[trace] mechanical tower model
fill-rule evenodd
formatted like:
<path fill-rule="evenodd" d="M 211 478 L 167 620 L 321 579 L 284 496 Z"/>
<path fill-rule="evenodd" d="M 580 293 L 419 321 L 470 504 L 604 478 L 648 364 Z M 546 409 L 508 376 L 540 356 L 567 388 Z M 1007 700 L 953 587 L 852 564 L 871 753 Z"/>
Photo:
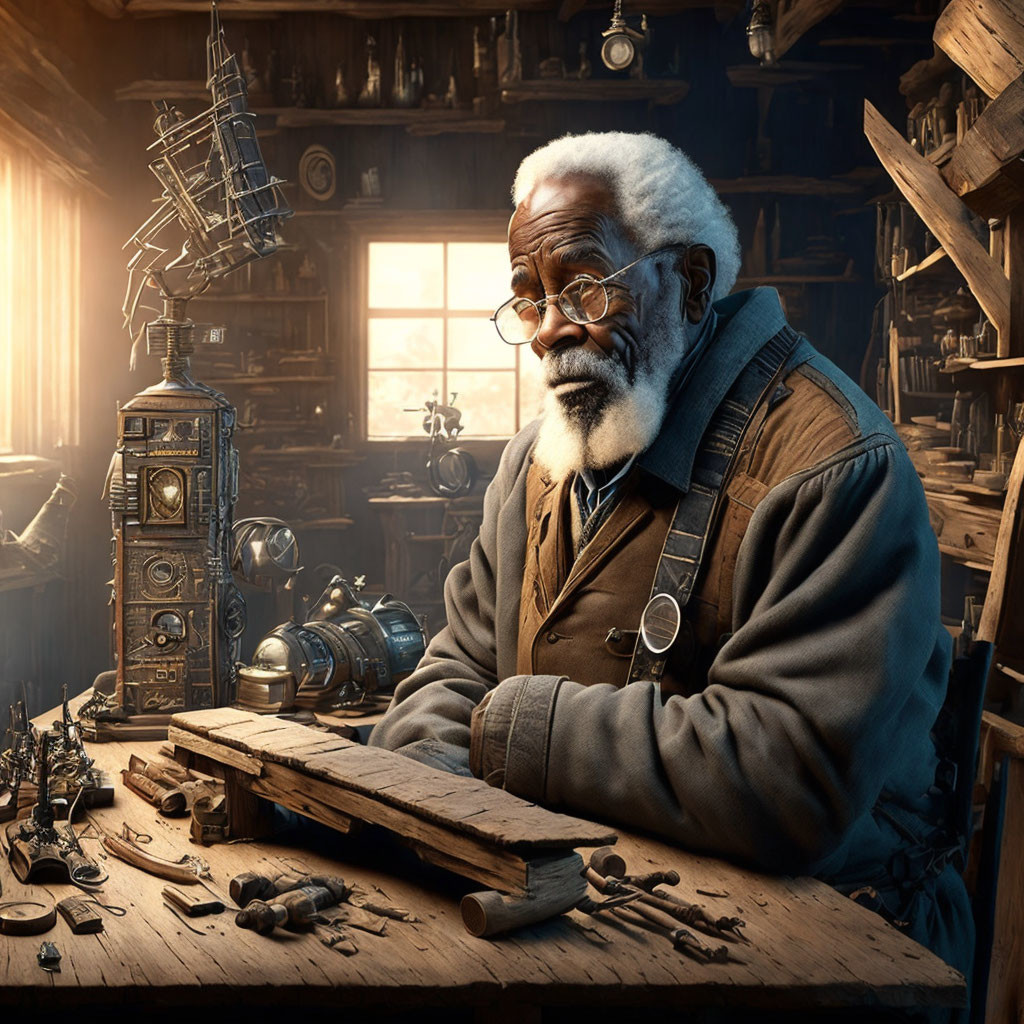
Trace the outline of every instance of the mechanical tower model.
<path fill-rule="evenodd" d="M 164 188 L 153 213 L 124 246 L 132 250 L 124 309 L 125 323 L 133 338 L 132 357 L 144 336 L 149 354 L 162 354 L 163 378 L 118 409 L 118 441 L 105 488 L 112 514 L 114 636 L 116 684 L 111 695 L 91 708 L 90 738 L 131 735 L 158 734 L 172 712 L 225 705 L 234 699 L 235 663 L 246 618 L 245 603 L 231 574 L 233 508 L 237 497 L 238 463 L 233 441 L 236 411 L 223 394 L 191 378 L 189 357 L 197 344 L 222 342 L 224 328 L 192 322 L 186 303 L 228 272 L 277 250 L 279 222 L 291 213 L 280 194 L 280 181 L 268 174 L 257 141 L 243 74 L 227 46 L 214 2 L 207 48 L 208 85 L 213 104 L 189 120 L 168 102 L 158 102 L 151 170 Z M 143 295 L 156 288 L 164 307 L 156 319 L 140 325 Z"/>

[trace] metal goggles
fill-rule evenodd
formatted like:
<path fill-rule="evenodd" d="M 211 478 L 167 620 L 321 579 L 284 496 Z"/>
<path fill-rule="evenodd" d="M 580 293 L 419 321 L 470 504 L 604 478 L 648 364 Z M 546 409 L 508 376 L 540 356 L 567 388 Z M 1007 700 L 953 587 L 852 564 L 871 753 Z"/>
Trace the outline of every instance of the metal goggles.
<path fill-rule="evenodd" d="M 553 299 L 562 314 L 574 324 L 588 324 L 601 320 L 607 313 L 609 305 L 608 282 L 650 257 L 689 247 L 679 242 L 650 251 L 602 279 L 583 276 L 569 283 L 556 295 L 546 295 L 538 302 L 526 297 L 514 296 L 498 307 L 491 319 L 503 341 L 512 346 L 531 343 L 538 335 L 548 303 Z M 616 284 L 612 287 L 626 287 Z"/>

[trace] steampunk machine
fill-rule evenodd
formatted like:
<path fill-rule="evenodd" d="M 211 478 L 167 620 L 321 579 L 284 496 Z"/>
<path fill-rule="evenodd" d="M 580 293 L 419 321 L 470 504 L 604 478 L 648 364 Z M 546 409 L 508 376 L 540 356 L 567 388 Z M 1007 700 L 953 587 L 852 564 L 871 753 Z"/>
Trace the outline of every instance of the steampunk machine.
<path fill-rule="evenodd" d="M 281 195 L 280 180 L 268 174 L 255 134 L 254 115 L 248 110 L 245 78 L 227 46 L 214 2 L 207 46 L 207 84 L 213 102 L 192 119 L 164 100 L 156 103 L 154 156 L 149 165 L 163 189 L 154 212 L 125 244 L 132 253 L 124 308 L 125 324 L 133 338 L 132 359 L 144 336 L 149 353 L 162 355 L 163 378 L 118 409 L 118 441 L 105 489 L 112 515 L 115 676 L 113 690 L 89 709 L 88 739 L 162 737 L 171 712 L 223 705 L 234 700 L 237 647 L 246 622 L 245 602 L 232 577 L 232 515 L 237 496 L 237 452 L 232 443 L 237 413 L 225 395 L 193 379 L 188 358 L 198 344 L 223 342 L 224 327 L 196 323 L 186 315 L 189 301 L 227 273 L 277 250 L 279 222 L 291 213 Z M 152 287 L 162 300 L 162 311 L 144 306 L 143 299 Z M 142 311 L 148 308 L 159 315 L 145 323 Z"/>
<path fill-rule="evenodd" d="M 341 576 L 335 576 L 308 612 L 304 624 L 290 621 L 273 629 L 257 645 L 251 666 L 239 666 L 238 706 L 268 714 L 283 711 L 330 711 L 355 707 L 368 699 L 390 697 L 396 684 L 410 674 L 423 656 L 427 640 L 425 631 L 408 605 L 387 593 L 370 608 L 360 600 L 357 589 Z"/>

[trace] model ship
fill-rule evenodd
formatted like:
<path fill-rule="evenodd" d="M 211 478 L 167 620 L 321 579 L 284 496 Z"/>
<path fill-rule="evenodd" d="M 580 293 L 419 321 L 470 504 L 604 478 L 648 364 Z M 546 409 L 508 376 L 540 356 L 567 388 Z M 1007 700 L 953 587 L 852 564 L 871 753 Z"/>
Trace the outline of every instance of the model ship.
<path fill-rule="evenodd" d="M 234 55 L 228 50 L 215 4 L 206 49 L 211 107 L 191 119 L 166 101 L 157 103 L 155 154 L 149 166 L 163 188 L 156 210 L 125 245 L 133 250 L 123 314 L 135 349 L 145 336 L 148 353 L 162 355 L 163 379 L 126 402 L 118 411 L 118 441 L 105 488 L 112 514 L 115 681 L 113 692 L 90 708 L 89 738 L 110 738 L 128 726 L 136 738 L 161 735 L 171 712 L 224 705 L 234 699 L 238 646 L 246 621 L 245 603 L 233 580 L 230 563 L 233 510 L 237 498 L 238 456 L 232 442 L 237 413 L 225 396 L 191 377 L 189 357 L 198 344 L 222 342 L 224 328 L 194 323 L 187 315 L 187 303 L 224 275 L 277 249 L 279 220 L 291 214 L 281 196 L 279 180 L 268 174 L 255 136 L 254 115 L 248 110 L 245 80 Z M 156 288 L 164 308 L 155 319 L 140 324 L 143 295 Z"/>

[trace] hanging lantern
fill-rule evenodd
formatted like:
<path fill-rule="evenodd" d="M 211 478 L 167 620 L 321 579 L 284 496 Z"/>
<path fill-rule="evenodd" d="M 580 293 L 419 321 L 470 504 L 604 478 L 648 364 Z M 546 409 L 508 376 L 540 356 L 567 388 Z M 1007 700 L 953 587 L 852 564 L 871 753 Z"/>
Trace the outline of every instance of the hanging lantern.
<path fill-rule="evenodd" d="M 771 8 L 768 0 L 754 0 L 751 17 L 746 31 L 750 53 L 763 65 L 770 65 L 775 63 L 775 46 L 774 27 Z"/>

